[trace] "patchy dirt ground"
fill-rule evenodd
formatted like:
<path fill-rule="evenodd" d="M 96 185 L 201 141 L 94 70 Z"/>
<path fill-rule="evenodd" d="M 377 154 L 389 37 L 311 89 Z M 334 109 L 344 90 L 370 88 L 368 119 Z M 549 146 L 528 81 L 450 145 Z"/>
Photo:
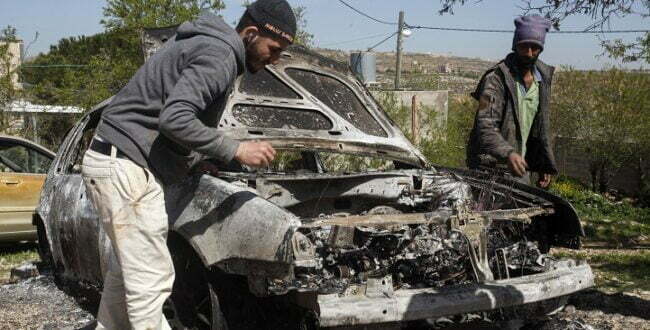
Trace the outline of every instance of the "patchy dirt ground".
<path fill-rule="evenodd" d="M 73 296 L 66 294 L 54 282 L 52 277 L 43 275 L 23 280 L 6 282 L 0 285 L 0 329 L 92 329 L 94 319 L 93 314 L 97 310 L 98 296 L 90 290 L 82 291 L 75 287 Z M 589 290 L 572 296 L 569 300 L 569 304 L 564 310 L 547 320 L 526 325 L 525 329 L 551 330 L 570 329 L 597 329 L 608 330 L 621 329 L 650 330 L 650 291 L 645 291 L 645 281 L 650 281 L 650 274 L 646 274 L 637 285 L 629 285 L 626 275 L 620 273 L 619 278 L 626 279 L 624 285 L 618 289 L 611 285 L 611 269 L 602 270 L 597 263 L 594 267 L 597 278 L 598 289 Z M 459 324 L 442 321 L 410 329 L 502 329 L 504 325 L 481 321 Z M 612 254 L 612 250 L 603 251 L 586 249 L 578 252 L 593 257 L 603 253 Z M 650 251 L 618 251 L 621 255 L 650 253 Z M 571 253 L 564 250 L 557 253 Z M 65 288 L 66 293 L 72 291 Z"/>
<path fill-rule="evenodd" d="M 573 304 L 574 308 L 568 307 L 555 318 L 570 321 L 574 321 L 578 320 L 585 324 L 589 325 L 595 329 L 619 330 L 628 329 L 650 329 L 650 294 L 643 295 L 631 293 L 607 293 L 597 290 L 592 290 L 575 295 L 570 299 L 570 303 Z"/>
<path fill-rule="evenodd" d="M 88 310 L 96 309 L 96 302 L 89 301 L 84 297 L 71 297 L 57 287 L 51 277 L 39 276 L 14 283 L 0 286 L 0 329 L 83 329 L 92 326 L 93 316 Z M 592 290 L 575 295 L 569 300 L 570 306 L 546 322 L 539 322 L 525 328 L 542 330 L 579 329 L 650 329 L 650 295 L 639 295 L 628 293 L 606 293 L 596 290 Z M 503 326 L 484 322 L 474 322 L 458 325 L 439 323 L 435 326 L 425 327 L 431 329 L 498 329 Z"/>
<path fill-rule="evenodd" d="M 83 298 L 74 298 L 65 293 L 56 286 L 52 277 L 42 275 L 13 283 L 6 284 L 0 286 L 0 329 L 82 329 L 94 320 L 93 315 L 86 310 L 91 309 L 84 303 Z"/>

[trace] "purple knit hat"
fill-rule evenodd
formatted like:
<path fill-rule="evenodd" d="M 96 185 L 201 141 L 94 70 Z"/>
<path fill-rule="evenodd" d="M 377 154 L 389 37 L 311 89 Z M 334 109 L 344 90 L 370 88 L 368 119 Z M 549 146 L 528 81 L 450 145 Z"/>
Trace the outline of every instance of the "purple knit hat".
<path fill-rule="evenodd" d="M 547 19 L 538 15 L 533 15 L 531 16 L 522 16 L 515 19 L 514 22 L 516 28 L 513 39 L 512 50 L 515 50 L 517 44 L 524 43 L 532 43 L 538 45 L 543 49 L 545 41 L 545 37 L 551 26 L 551 22 Z"/>

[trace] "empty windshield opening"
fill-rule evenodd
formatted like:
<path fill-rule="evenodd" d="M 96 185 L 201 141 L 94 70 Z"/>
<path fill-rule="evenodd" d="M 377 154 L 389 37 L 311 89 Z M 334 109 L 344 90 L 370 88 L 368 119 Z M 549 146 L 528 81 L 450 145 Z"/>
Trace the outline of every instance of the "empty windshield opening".
<path fill-rule="evenodd" d="M 279 150 L 275 159 L 267 168 L 263 169 L 264 172 L 277 173 L 311 172 L 314 173 L 354 173 L 374 171 L 394 170 L 395 166 L 393 161 L 385 158 L 319 151 L 305 151 Z"/>
<path fill-rule="evenodd" d="M 387 137 L 387 133 L 385 131 L 361 102 L 353 90 L 340 80 L 330 76 L 313 71 L 291 68 L 284 70 L 291 78 L 300 84 L 310 93 L 345 120 L 349 122 L 360 130 L 367 134 L 376 136 Z"/>

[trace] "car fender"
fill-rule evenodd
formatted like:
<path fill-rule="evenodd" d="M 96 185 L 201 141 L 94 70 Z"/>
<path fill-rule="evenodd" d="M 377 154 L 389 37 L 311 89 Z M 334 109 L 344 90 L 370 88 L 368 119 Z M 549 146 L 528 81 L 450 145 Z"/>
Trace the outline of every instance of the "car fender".
<path fill-rule="evenodd" d="M 291 240 L 300 222 L 295 215 L 259 196 L 244 184 L 236 185 L 208 175 L 190 177 L 181 184 L 170 186 L 165 191 L 166 201 L 170 224 L 170 229 L 185 238 L 195 250 L 206 266 L 218 266 L 232 273 L 243 275 L 262 272 L 269 276 L 285 276 L 290 270 L 293 257 L 291 246 Z"/>

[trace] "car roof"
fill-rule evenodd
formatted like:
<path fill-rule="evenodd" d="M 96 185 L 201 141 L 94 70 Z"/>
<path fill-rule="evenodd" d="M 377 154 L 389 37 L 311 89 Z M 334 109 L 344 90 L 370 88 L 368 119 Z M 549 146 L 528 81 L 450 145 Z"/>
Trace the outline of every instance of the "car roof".
<path fill-rule="evenodd" d="M 39 144 L 27 139 L 21 137 L 8 135 L 0 134 L 0 141 L 5 141 L 16 142 L 19 144 L 31 147 L 45 154 L 53 159 L 54 158 L 56 154 L 52 151 L 45 147 Z"/>

